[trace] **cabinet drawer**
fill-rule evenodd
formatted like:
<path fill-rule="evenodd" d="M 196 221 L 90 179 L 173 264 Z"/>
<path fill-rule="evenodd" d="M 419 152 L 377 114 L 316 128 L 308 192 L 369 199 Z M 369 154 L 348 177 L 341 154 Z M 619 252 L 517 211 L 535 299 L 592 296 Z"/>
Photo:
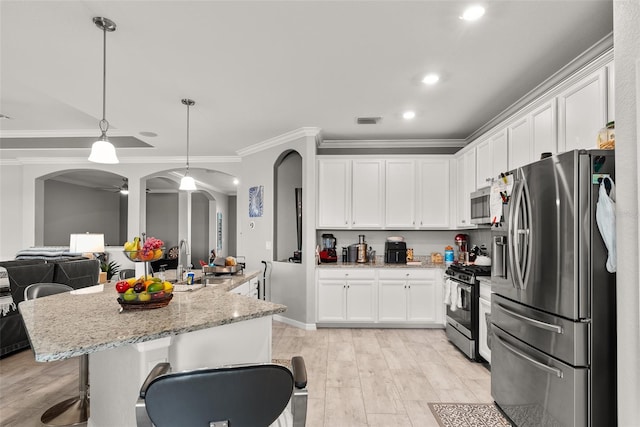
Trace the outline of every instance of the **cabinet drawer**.
<path fill-rule="evenodd" d="M 436 269 L 410 269 L 398 268 L 396 269 L 383 269 L 379 270 L 378 275 L 379 279 L 407 280 L 408 279 L 427 279 L 427 280 L 436 278 Z"/>
<path fill-rule="evenodd" d="M 345 268 L 340 269 L 318 269 L 318 278 L 321 279 L 375 279 L 375 270 L 371 269 Z"/>

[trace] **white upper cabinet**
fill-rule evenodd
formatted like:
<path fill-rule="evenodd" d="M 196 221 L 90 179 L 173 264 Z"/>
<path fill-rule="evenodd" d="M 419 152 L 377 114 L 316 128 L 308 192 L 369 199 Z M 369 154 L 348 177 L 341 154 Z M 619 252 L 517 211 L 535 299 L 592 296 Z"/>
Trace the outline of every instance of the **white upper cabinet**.
<path fill-rule="evenodd" d="M 317 226 L 323 228 L 345 228 L 350 226 L 351 214 L 351 161 L 342 159 L 323 159 L 318 161 L 318 205 Z"/>
<path fill-rule="evenodd" d="M 520 120 L 508 126 L 508 152 L 509 158 L 508 165 L 508 169 L 512 169 L 523 166 L 531 162 L 532 158 L 531 149 L 531 137 L 529 117 L 525 117 Z"/>
<path fill-rule="evenodd" d="M 476 182 L 478 187 L 483 187 L 489 184 L 489 181 L 493 175 L 492 156 L 492 139 L 487 139 L 477 144 L 476 149 Z"/>
<path fill-rule="evenodd" d="M 507 130 L 505 129 L 495 134 L 491 137 L 492 143 L 492 174 L 490 178 L 494 179 L 498 177 L 499 174 L 508 170 L 508 145 Z M 488 182 L 482 186 L 490 184 Z M 477 187 L 481 187 L 480 182 Z"/>
<path fill-rule="evenodd" d="M 463 227 L 467 228 L 476 226 L 471 224 L 470 217 L 470 193 L 476 190 L 476 147 L 472 147 L 456 157 L 457 161 L 456 173 L 457 171 L 456 194 L 457 198 L 456 223 L 457 227 Z"/>
<path fill-rule="evenodd" d="M 598 131 L 607 124 L 607 75 L 606 68 L 602 68 L 579 81 L 570 87 L 558 96 L 558 112 L 559 118 L 558 137 L 558 147 L 560 152 L 576 149 L 587 149 L 596 148 Z"/>
<path fill-rule="evenodd" d="M 534 110 L 530 115 L 531 127 L 532 134 L 531 138 L 532 144 L 532 161 L 540 159 L 542 153 L 548 152 L 554 154 L 558 152 L 557 146 L 556 117 L 556 101 L 553 99 Z"/>
<path fill-rule="evenodd" d="M 382 227 L 383 221 L 383 207 L 384 194 L 383 187 L 384 179 L 383 160 L 319 159 L 318 164 L 318 209 L 317 224 L 319 228 L 373 228 Z"/>
<path fill-rule="evenodd" d="M 614 98 L 615 90 L 615 82 L 614 63 L 613 61 L 606 65 L 607 75 L 607 122 L 614 121 L 615 119 L 615 96 Z"/>
<path fill-rule="evenodd" d="M 386 161 L 385 214 L 385 228 L 444 228 L 449 227 L 450 191 L 449 181 L 450 177 L 449 167 L 450 159 L 446 157 L 433 157 L 416 160 L 410 159 L 391 159 Z"/>
<path fill-rule="evenodd" d="M 489 138 L 478 143 L 476 147 L 476 160 L 477 164 L 476 171 L 476 185 L 478 189 L 489 185 L 500 173 L 508 170 L 508 154 L 507 133 L 506 129 L 494 134 Z"/>
<path fill-rule="evenodd" d="M 351 226 L 354 228 L 375 228 L 383 226 L 384 194 L 384 161 L 380 160 L 354 160 L 352 166 L 352 211 Z"/>
<path fill-rule="evenodd" d="M 450 160 L 447 158 L 440 158 L 436 159 L 422 159 L 417 161 L 418 167 L 418 208 L 416 220 L 416 226 L 423 228 L 442 228 L 450 226 Z"/>
<path fill-rule="evenodd" d="M 387 228 L 391 228 L 396 227 L 401 228 L 414 227 L 416 224 L 416 201 L 417 197 L 416 182 L 416 164 L 414 160 L 410 159 L 392 159 L 386 161 L 385 205 L 385 224 Z"/>

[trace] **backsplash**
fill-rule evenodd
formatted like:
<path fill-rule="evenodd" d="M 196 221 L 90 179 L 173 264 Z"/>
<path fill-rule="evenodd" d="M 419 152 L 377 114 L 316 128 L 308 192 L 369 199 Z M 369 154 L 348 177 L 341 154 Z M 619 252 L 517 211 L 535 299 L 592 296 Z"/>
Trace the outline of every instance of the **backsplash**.
<path fill-rule="evenodd" d="M 470 248 L 474 245 L 481 246 L 483 243 L 489 252 L 491 249 L 491 233 L 489 228 L 484 229 L 470 230 L 424 230 L 420 231 L 416 230 L 323 230 L 317 230 L 316 243 L 322 250 L 322 242 L 321 238 L 322 234 L 328 233 L 333 234 L 337 241 L 336 249 L 339 257 L 340 257 L 342 247 L 347 247 L 352 244 L 357 244 L 359 239 L 359 234 L 364 234 L 366 243 L 374 250 L 378 256 L 383 256 L 386 239 L 390 236 L 403 236 L 408 248 L 412 248 L 414 252 L 414 256 L 426 256 L 433 252 L 444 253 L 444 248 L 448 245 L 455 246 L 454 238 L 456 234 L 462 233 L 470 235 Z"/>

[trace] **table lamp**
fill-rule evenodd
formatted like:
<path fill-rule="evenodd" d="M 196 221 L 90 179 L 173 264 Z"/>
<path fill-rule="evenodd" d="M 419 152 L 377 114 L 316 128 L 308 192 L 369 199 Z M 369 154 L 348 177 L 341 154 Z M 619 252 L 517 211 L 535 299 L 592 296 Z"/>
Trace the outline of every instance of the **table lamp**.
<path fill-rule="evenodd" d="M 82 253 L 84 257 L 92 259 L 94 258 L 94 253 L 100 253 L 104 252 L 104 234 L 94 233 L 86 233 L 82 234 L 70 234 L 70 247 L 69 251 L 72 253 Z"/>

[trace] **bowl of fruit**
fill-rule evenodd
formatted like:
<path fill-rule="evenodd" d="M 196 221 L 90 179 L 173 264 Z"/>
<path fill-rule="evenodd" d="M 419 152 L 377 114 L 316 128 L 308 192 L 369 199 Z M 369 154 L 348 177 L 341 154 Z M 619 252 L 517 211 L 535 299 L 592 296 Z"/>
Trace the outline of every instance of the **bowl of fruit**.
<path fill-rule="evenodd" d="M 132 241 L 126 242 L 124 246 L 124 252 L 128 259 L 135 262 L 146 262 L 155 261 L 162 258 L 165 252 L 164 242 L 162 240 L 152 237 L 148 238 L 142 243 L 139 237 L 135 237 Z"/>
<path fill-rule="evenodd" d="M 119 296 L 117 300 L 124 310 L 138 309 L 145 309 L 160 308 L 168 305 L 173 296 L 173 286 L 170 282 L 164 281 L 155 277 L 143 277 L 137 279 L 133 278 L 125 280 L 118 281 L 115 286 Z"/>

